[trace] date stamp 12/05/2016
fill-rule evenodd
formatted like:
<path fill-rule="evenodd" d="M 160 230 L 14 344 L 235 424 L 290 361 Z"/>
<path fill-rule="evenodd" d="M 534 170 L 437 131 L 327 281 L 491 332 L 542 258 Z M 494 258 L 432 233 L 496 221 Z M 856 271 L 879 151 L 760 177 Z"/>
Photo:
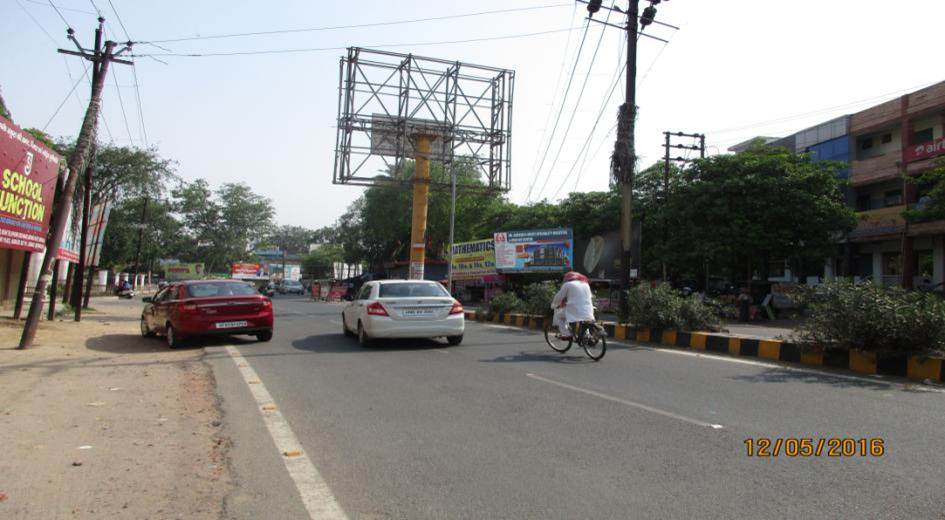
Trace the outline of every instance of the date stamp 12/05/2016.
<path fill-rule="evenodd" d="M 774 438 L 760 437 L 745 439 L 744 443 L 747 456 L 764 458 L 769 457 L 800 457 L 804 458 L 813 457 L 829 457 L 833 458 L 848 457 L 883 457 L 886 452 L 886 444 L 883 438 L 847 438 L 841 437 L 819 438 Z"/>

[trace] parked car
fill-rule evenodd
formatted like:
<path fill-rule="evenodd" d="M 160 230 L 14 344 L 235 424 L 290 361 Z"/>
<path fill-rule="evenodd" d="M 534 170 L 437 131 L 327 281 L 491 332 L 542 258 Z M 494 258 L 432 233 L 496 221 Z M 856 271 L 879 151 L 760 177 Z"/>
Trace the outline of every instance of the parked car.
<path fill-rule="evenodd" d="M 145 306 L 141 316 L 140 327 L 142 336 L 164 335 L 170 348 L 178 347 L 187 337 L 227 334 L 242 334 L 253 335 L 260 341 L 269 341 L 273 335 L 274 319 L 271 299 L 258 293 L 253 284 L 232 280 L 194 280 L 171 284 L 152 297 L 144 298 Z"/>
<path fill-rule="evenodd" d="M 384 280 L 366 282 L 342 312 L 342 326 L 344 334 L 348 336 L 357 335 L 360 344 L 365 347 L 370 346 L 375 339 L 388 338 L 430 338 L 445 337 L 450 345 L 457 345 L 462 342 L 464 331 L 464 316 L 463 307 L 457 300 L 453 299 L 442 285 L 433 281 L 410 280 Z"/>
<path fill-rule="evenodd" d="M 305 295 L 305 289 L 301 282 L 293 280 L 288 280 L 281 283 L 278 287 L 278 292 L 281 294 L 294 294 Z"/>

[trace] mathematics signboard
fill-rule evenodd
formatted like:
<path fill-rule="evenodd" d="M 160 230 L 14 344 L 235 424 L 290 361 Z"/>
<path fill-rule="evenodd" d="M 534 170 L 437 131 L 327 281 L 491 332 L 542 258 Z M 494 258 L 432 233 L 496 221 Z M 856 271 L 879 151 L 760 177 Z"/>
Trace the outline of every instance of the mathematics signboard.
<path fill-rule="evenodd" d="M 493 276 L 497 274 L 495 260 L 495 244 L 493 239 L 481 240 L 454 244 L 452 248 L 452 268 L 453 278 L 457 280 L 479 279 L 488 276 Z"/>
<path fill-rule="evenodd" d="M 205 272 L 203 263 L 180 263 L 176 264 L 169 264 L 164 266 L 165 275 L 165 279 L 171 281 L 200 279 L 204 278 Z"/>
<path fill-rule="evenodd" d="M 571 228 L 500 232 L 494 234 L 496 268 L 502 272 L 560 272 L 572 270 L 573 260 L 573 234 Z"/>
<path fill-rule="evenodd" d="M 2 173 L 0 180 L 0 248 L 14 249 L 35 252 L 44 250 L 61 158 L 7 119 L 0 116 L 0 169 Z"/>

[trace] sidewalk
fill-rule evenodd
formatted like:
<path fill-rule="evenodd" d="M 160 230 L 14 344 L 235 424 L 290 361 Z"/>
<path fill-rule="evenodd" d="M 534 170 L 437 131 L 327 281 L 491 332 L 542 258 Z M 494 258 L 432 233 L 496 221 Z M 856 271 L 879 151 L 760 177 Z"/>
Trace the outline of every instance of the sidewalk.
<path fill-rule="evenodd" d="M 137 328 L 142 303 L 114 298 L 93 298 L 94 312 L 84 313 L 82 324 L 69 321 L 42 322 L 33 350 L 15 351 L 23 325 L 6 318 L 0 321 L 0 447 L 0 518 L 221 518 L 224 499 L 231 486 L 227 454 L 229 441 L 219 435 L 220 415 L 211 371 L 202 360 L 203 348 L 169 350 L 161 340 L 141 337 Z"/>

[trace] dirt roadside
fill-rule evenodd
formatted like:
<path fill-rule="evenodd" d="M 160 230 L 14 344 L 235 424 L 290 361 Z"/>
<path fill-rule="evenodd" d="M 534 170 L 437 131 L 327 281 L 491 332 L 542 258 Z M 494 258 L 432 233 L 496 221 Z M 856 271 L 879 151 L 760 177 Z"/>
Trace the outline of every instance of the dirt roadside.
<path fill-rule="evenodd" d="M 91 303 L 97 312 L 85 314 L 80 325 L 70 320 L 43 323 L 37 335 L 36 348 L 26 351 L 12 350 L 19 340 L 21 325 L 4 318 L 0 324 L 0 518 L 127 518 L 192 519 L 219 518 L 232 483 L 228 459 L 229 441 L 220 432 L 221 419 L 212 372 L 202 360 L 204 352 L 201 348 L 168 349 L 160 339 L 142 338 L 138 331 L 141 303 L 99 298 Z"/>

